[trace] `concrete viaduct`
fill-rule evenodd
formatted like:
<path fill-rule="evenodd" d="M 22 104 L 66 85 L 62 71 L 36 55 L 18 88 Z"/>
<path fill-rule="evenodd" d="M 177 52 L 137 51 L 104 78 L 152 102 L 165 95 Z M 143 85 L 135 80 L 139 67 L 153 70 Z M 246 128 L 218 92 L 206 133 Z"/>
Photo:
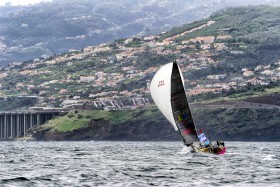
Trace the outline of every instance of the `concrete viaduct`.
<path fill-rule="evenodd" d="M 25 137 L 28 129 L 37 126 L 44 124 L 47 121 L 51 119 L 61 113 L 64 113 L 64 111 L 56 110 L 53 110 L 49 111 L 22 111 L 14 112 L 10 111 L 4 112 L 0 112 L 0 139 L 12 139 Z"/>

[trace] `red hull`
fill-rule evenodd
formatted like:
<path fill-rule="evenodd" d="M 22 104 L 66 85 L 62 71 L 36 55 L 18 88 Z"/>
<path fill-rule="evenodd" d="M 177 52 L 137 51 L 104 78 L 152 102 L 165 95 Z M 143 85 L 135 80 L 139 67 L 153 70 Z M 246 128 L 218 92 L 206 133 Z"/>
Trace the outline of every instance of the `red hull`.
<path fill-rule="evenodd" d="M 225 154 L 226 150 L 226 148 L 225 146 L 222 150 L 217 153 L 218 155 L 223 154 Z"/>

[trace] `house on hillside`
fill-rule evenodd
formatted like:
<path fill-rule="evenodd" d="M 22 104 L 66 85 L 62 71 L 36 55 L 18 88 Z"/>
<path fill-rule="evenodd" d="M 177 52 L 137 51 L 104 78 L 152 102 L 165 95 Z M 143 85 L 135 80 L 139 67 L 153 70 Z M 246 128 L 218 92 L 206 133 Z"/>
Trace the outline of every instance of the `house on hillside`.
<path fill-rule="evenodd" d="M 80 76 L 80 81 L 83 82 L 91 82 L 95 80 L 95 76 Z"/>
<path fill-rule="evenodd" d="M 274 74 L 275 73 L 271 70 L 265 70 L 260 73 L 263 75 L 270 76 Z"/>
<path fill-rule="evenodd" d="M 148 98 L 134 98 L 132 99 L 133 105 L 134 106 L 144 106 L 150 104 L 150 102 Z"/>
<path fill-rule="evenodd" d="M 64 94 L 68 93 L 68 90 L 64 89 L 61 89 L 59 92 L 59 94 Z"/>
<path fill-rule="evenodd" d="M 240 50 L 236 50 L 234 51 L 230 51 L 230 54 L 235 55 L 241 55 L 245 54 L 245 52 Z"/>
<path fill-rule="evenodd" d="M 225 74 L 220 74 L 218 75 L 211 75 L 207 76 L 208 79 L 213 80 L 221 80 L 226 78 L 228 76 Z"/>
<path fill-rule="evenodd" d="M 248 77 L 254 75 L 254 72 L 252 71 L 246 70 L 248 71 L 245 71 L 243 72 L 243 76 Z"/>

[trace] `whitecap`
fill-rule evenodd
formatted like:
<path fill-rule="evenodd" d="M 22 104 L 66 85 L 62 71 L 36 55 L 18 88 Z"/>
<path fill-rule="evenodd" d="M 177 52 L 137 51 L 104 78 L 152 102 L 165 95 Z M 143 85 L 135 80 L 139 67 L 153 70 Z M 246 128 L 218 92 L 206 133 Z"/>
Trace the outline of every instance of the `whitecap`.
<path fill-rule="evenodd" d="M 278 160 L 274 157 L 277 155 L 265 155 L 263 159 L 262 160 L 270 161 L 273 160 Z"/>

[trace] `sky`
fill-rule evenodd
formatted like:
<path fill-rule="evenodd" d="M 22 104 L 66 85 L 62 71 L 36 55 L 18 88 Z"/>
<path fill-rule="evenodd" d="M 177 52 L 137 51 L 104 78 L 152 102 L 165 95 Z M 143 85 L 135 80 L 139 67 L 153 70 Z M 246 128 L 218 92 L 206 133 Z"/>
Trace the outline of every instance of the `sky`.
<path fill-rule="evenodd" d="M 5 5 L 7 3 L 11 3 L 11 5 L 22 5 L 35 4 L 40 2 L 51 1 L 53 0 L 0 0 L 0 6 Z"/>

